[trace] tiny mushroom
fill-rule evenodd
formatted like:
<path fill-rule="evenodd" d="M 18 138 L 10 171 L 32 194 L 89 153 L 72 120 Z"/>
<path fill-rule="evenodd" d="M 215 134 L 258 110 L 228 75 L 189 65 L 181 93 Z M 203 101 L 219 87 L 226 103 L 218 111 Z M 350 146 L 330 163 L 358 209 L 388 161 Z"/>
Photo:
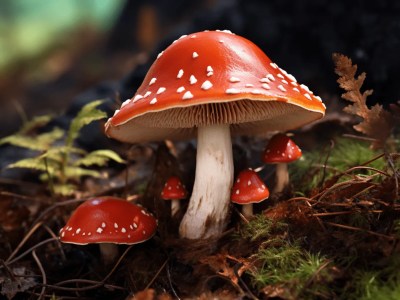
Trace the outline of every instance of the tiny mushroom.
<path fill-rule="evenodd" d="M 73 213 L 65 226 L 59 231 L 60 242 L 82 245 L 94 243 L 100 244 L 100 250 L 104 264 L 110 264 L 118 253 L 118 249 L 116 244 L 134 244 L 141 243 L 149 239 L 155 234 L 157 226 L 157 222 L 155 218 L 142 207 L 116 197 L 100 197 L 87 200 L 76 209 Z"/>
<path fill-rule="evenodd" d="M 171 216 L 173 216 L 179 211 L 180 205 L 180 200 L 185 199 L 187 196 L 187 192 L 184 185 L 181 182 L 179 178 L 175 176 L 171 176 L 167 181 L 165 184 L 163 189 L 161 193 L 161 198 L 164 200 L 171 200 Z"/>
<path fill-rule="evenodd" d="M 232 188 L 231 198 L 231 202 L 242 205 L 242 212 L 245 217 L 249 218 L 253 216 L 253 203 L 259 203 L 265 200 L 269 197 L 269 191 L 261 179 L 255 171 L 251 169 L 247 169 L 242 171 L 238 174 L 237 178 Z"/>
<path fill-rule="evenodd" d="M 320 97 L 316 96 L 304 85 L 297 83 L 296 79 L 274 63 L 252 42 L 227 30 L 199 32 L 183 36 L 174 42 L 158 56 L 132 99 L 117 111 L 104 125 L 107 136 L 129 143 L 156 141 L 167 139 L 178 140 L 191 138 L 197 136 L 197 150 L 195 180 L 192 193 L 187 210 L 180 225 L 180 236 L 184 238 L 199 239 L 219 236 L 226 227 L 228 220 L 231 188 L 233 181 L 233 166 L 231 134 L 262 134 L 269 131 L 284 131 L 293 129 L 323 117 L 326 109 Z"/>
<path fill-rule="evenodd" d="M 266 163 L 276 164 L 276 179 L 275 186 L 272 193 L 278 193 L 282 192 L 289 182 L 289 175 L 288 171 L 287 164 L 296 160 L 300 158 L 302 155 L 301 149 L 296 145 L 294 141 L 284 134 L 275 134 L 270 140 L 264 151 L 262 160 Z"/>

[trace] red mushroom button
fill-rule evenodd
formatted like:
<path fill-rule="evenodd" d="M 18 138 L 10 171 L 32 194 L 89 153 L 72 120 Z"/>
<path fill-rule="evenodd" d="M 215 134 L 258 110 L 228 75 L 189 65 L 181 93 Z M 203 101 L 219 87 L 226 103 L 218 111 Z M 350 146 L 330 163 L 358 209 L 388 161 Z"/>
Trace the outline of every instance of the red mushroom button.
<path fill-rule="evenodd" d="M 251 217 L 253 214 L 253 203 L 257 203 L 261 202 L 269 197 L 269 191 L 261 179 L 255 171 L 251 169 L 247 169 L 240 172 L 232 188 L 231 201 L 237 204 L 243 205 L 242 212 L 245 217 Z"/>
<path fill-rule="evenodd" d="M 132 244 L 141 243 L 149 239 L 155 234 L 157 226 L 156 219 L 149 213 L 144 208 L 119 198 L 109 197 L 100 197 L 88 200 L 79 206 L 73 213 L 65 226 L 60 230 L 59 234 L 61 242 L 83 245 L 91 243 L 100 243 L 100 250 L 110 250 L 109 244 Z M 103 258 L 107 261 L 112 260 L 113 254 L 103 253 Z"/>
<path fill-rule="evenodd" d="M 289 181 L 289 174 L 287 168 L 287 163 L 293 162 L 301 157 L 302 155 L 301 149 L 296 145 L 294 141 L 284 134 L 277 134 L 272 137 L 265 149 L 263 155 L 263 160 L 265 163 L 276 164 L 276 181 L 275 186 L 273 192 L 278 193 L 282 192 L 284 188 L 288 185 Z"/>
<path fill-rule="evenodd" d="M 167 180 L 161 193 L 161 198 L 164 200 L 171 200 L 171 215 L 173 216 L 179 211 L 180 205 L 180 200 L 185 199 L 187 196 L 187 192 L 184 186 L 181 182 L 179 178 L 175 176 L 172 176 Z"/>
<path fill-rule="evenodd" d="M 244 38 L 227 31 L 206 31 L 183 36 L 172 44 L 160 54 L 149 70 L 143 82 L 132 99 L 128 101 L 107 121 L 105 129 L 108 136 L 123 141 L 133 143 L 155 141 L 167 139 L 176 140 L 197 137 L 196 175 L 192 195 L 185 215 L 180 225 L 180 237 L 192 239 L 206 238 L 220 235 L 228 223 L 230 192 L 233 181 L 233 167 L 231 134 L 262 134 L 269 131 L 284 131 L 293 129 L 323 117 L 326 109 L 320 97 L 316 96 L 304 85 L 298 83 L 295 78 L 272 62 L 256 45 Z"/>

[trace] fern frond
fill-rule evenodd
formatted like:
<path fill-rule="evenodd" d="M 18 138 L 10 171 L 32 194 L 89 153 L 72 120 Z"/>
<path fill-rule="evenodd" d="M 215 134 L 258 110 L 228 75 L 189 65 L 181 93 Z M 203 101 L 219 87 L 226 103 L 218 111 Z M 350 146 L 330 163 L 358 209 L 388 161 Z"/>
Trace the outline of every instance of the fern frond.
<path fill-rule="evenodd" d="M 0 140 L 0 145 L 8 143 L 12 145 L 29 149 L 39 151 L 44 151 L 50 148 L 53 143 L 57 140 L 64 136 L 65 132 L 59 128 L 55 128 L 49 132 L 46 132 L 33 137 L 23 134 L 19 133 L 5 137 Z"/>
<path fill-rule="evenodd" d="M 68 146 L 72 146 L 73 142 L 79 135 L 79 131 L 86 125 L 92 122 L 106 117 L 106 113 L 95 108 L 100 105 L 103 101 L 99 100 L 84 105 L 77 115 L 72 121 L 69 128 L 68 133 L 66 145 Z"/>
<path fill-rule="evenodd" d="M 77 190 L 77 186 L 73 184 L 67 183 L 69 184 L 55 184 L 53 185 L 53 189 L 55 194 L 65 196 L 69 196 L 73 195 L 76 191 Z"/>
<path fill-rule="evenodd" d="M 98 166 L 102 166 L 106 165 L 109 160 L 112 160 L 119 163 L 125 163 L 125 161 L 115 152 L 111 150 L 108 150 L 104 149 L 102 150 L 98 150 L 91 152 L 81 159 L 78 160 L 74 162 L 75 167 L 76 166 L 90 166 L 94 165 Z"/>
<path fill-rule="evenodd" d="M 64 173 L 66 178 L 73 179 L 78 179 L 84 176 L 99 177 L 101 177 L 101 173 L 97 171 L 78 167 L 69 166 L 65 168 Z"/>
<path fill-rule="evenodd" d="M 18 134 L 24 134 L 24 135 L 28 134 L 35 129 L 38 128 L 45 126 L 48 123 L 53 119 L 53 116 L 49 115 L 41 115 L 43 116 L 38 116 L 34 117 L 30 120 L 24 123 L 20 130 L 19 129 Z"/>

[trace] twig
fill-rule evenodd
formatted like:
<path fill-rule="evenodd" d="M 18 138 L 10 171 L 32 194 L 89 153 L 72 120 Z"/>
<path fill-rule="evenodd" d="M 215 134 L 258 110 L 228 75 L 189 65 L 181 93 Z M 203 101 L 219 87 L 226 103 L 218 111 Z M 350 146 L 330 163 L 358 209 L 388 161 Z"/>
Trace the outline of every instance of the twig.
<path fill-rule="evenodd" d="M 372 231 L 360 228 L 347 225 L 339 224 L 325 221 L 325 225 L 326 224 L 337 227 L 350 230 L 364 232 L 369 233 L 369 234 L 381 237 L 392 240 L 397 239 L 394 237 L 382 234 Z"/>
<path fill-rule="evenodd" d="M 42 275 L 42 284 L 43 284 L 41 292 L 38 298 L 38 300 L 42 299 L 45 293 L 47 281 L 47 279 L 45 271 L 39 259 L 36 254 L 36 252 L 34 249 L 32 252 L 32 255 L 34 259 L 37 264 Z"/>
<path fill-rule="evenodd" d="M 30 230 L 24 237 L 22 240 L 11 254 L 6 261 L 6 263 L 9 263 L 10 261 L 16 254 L 26 242 L 32 235 L 42 224 L 40 221 L 39 223 L 35 224 Z"/>
<path fill-rule="evenodd" d="M 147 285 L 145 289 L 149 289 L 150 287 L 154 282 L 164 268 L 168 262 L 169 260 L 169 258 L 167 258 L 163 264 L 161 266 L 152 279 Z"/>
<path fill-rule="evenodd" d="M 47 225 L 43 225 L 44 229 L 57 241 L 57 245 L 60 251 L 62 258 L 65 262 L 66 259 L 66 256 L 61 244 L 61 243 L 57 236 Z"/>
<path fill-rule="evenodd" d="M 172 291 L 172 292 L 176 298 L 176 299 L 180 300 L 180 298 L 174 288 L 172 283 L 171 276 L 169 268 L 169 263 L 166 268 L 168 281 L 169 281 L 170 287 Z"/>
<path fill-rule="evenodd" d="M 43 245 L 47 244 L 47 243 L 55 241 L 55 239 L 54 238 L 51 238 L 44 240 L 36 244 L 18 256 L 12 259 L 8 258 L 6 262 L 8 265 L 13 263 L 17 261 L 31 252 L 36 249 Z"/>

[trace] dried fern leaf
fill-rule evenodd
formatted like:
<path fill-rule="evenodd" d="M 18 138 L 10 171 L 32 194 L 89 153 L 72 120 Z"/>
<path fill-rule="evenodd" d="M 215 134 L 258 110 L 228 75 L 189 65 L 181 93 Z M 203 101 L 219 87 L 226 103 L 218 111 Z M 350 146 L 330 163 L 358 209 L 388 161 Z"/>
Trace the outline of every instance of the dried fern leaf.
<path fill-rule="evenodd" d="M 366 103 L 368 97 L 372 94 L 374 90 L 366 90 L 361 93 L 361 89 L 366 77 L 365 71 L 356 77 L 357 65 L 353 65 L 351 59 L 341 54 L 336 53 L 332 55 L 335 65 L 335 73 L 340 76 L 337 81 L 340 87 L 346 91 L 346 92 L 342 94 L 342 98 L 352 103 L 342 109 L 346 112 L 361 117 L 362 121 L 358 124 L 353 126 L 355 130 L 356 130 L 375 140 L 372 144 L 373 149 L 384 147 L 383 146 L 390 135 L 394 126 L 393 116 L 380 105 L 375 105 L 369 109 Z"/>
<path fill-rule="evenodd" d="M 102 149 L 104 150 L 99 150 L 93 151 L 88 154 L 84 157 L 74 162 L 75 167 L 76 166 L 90 166 L 94 165 L 99 166 L 105 166 L 109 160 L 112 160 L 119 163 L 125 163 L 125 161 L 115 152 L 111 150 Z"/>

